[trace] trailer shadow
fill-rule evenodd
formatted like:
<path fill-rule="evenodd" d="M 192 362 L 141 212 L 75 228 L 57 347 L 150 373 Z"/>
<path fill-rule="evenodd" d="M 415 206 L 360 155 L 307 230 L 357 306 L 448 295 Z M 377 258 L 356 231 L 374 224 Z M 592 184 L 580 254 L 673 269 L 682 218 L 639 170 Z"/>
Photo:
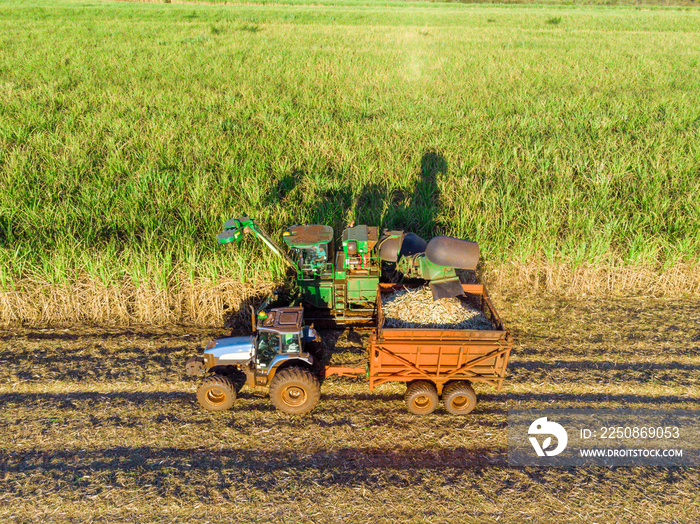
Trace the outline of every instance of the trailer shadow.
<path fill-rule="evenodd" d="M 259 488 L 268 488 L 277 483 L 277 474 L 292 469 L 300 476 L 312 475 L 317 483 L 329 487 L 362 484 L 376 480 L 375 471 L 382 471 L 381 477 L 386 480 L 386 472 L 409 472 L 415 480 L 420 477 L 420 470 L 438 470 L 450 471 L 491 466 L 505 467 L 507 463 L 507 451 L 500 447 L 458 447 L 447 449 L 404 449 L 390 450 L 373 447 L 350 447 L 329 451 L 319 451 L 244 449 L 222 447 L 212 451 L 175 448 L 133 447 L 124 446 L 111 448 L 15 451 L 7 453 L 2 460 L 2 471 L 6 474 L 28 474 L 39 473 L 52 477 L 60 486 L 61 480 L 70 479 L 72 485 L 76 479 L 108 473 L 127 472 L 139 474 L 130 478 L 132 482 L 145 484 L 172 479 L 174 473 L 179 477 L 189 478 L 195 481 L 209 472 L 219 472 L 223 480 L 231 482 L 247 477 L 247 481 Z M 397 486 L 407 482 L 406 477 L 396 477 Z"/>

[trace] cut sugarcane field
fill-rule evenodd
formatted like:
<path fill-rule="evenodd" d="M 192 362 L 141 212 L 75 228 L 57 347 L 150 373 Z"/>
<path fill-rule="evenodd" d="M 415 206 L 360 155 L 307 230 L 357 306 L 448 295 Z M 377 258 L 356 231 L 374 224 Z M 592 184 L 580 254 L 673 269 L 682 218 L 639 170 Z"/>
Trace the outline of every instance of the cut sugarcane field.
<path fill-rule="evenodd" d="M 19 0 L 0 3 L 0 514 L 1 522 L 698 522 L 700 479 L 695 468 L 621 467 L 557 468 L 508 466 L 508 410 L 558 408 L 699 410 L 700 396 L 700 12 L 694 0 L 471 3 L 339 0 L 266 2 Z"/>

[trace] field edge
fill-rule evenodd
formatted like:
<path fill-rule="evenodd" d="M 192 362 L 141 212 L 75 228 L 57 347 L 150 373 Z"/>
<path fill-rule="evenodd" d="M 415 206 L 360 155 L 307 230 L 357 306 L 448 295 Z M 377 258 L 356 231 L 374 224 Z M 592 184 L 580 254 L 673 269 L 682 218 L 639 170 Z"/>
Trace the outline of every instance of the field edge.
<path fill-rule="evenodd" d="M 174 276 L 166 289 L 154 282 L 142 282 L 138 285 L 128 280 L 117 283 L 102 283 L 84 274 L 60 283 L 29 279 L 7 284 L 0 292 L 0 326 L 7 327 L 23 325 L 44 326 L 71 324 L 108 325 L 155 325 L 228 326 L 243 325 L 247 322 L 249 306 L 257 304 L 279 283 L 268 281 L 246 282 L 231 278 L 214 281 L 203 279 L 190 279 L 186 275 Z M 553 265 L 531 262 L 513 262 L 492 267 L 483 267 L 478 278 L 495 298 L 544 294 L 566 297 L 615 296 L 700 297 L 700 272 L 695 264 L 678 263 L 662 272 L 648 267 L 614 267 L 600 264 L 570 265 Z"/>

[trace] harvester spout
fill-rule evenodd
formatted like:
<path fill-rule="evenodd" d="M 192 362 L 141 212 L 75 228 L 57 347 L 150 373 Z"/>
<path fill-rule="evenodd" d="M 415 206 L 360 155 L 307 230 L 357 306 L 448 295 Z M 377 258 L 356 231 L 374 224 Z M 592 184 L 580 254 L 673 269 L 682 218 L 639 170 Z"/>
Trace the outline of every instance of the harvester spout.
<path fill-rule="evenodd" d="M 439 236 L 430 240 L 425 250 L 425 254 L 429 261 L 439 266 L 456 268 L 467 270 L 476 270 L 479 258 L 479 247 L 477 242 L 469 241 L 451 237 Z"/>
<path fill-rule="evenodd" d="M 433 238 L 427 243 L 415 235 L 410 242 L 406 242 L 411 234 L 406 234 L 402 244 L 399 234 L 388 238 L 386 243 L 380 246 L 383 250 L 384 259 L 394 259 L 396 248 L 400 247 L 397 268 L 407 279 L 418 278 L 428 282 L 433 295 L 434 300 L 456 296 L 464 294 L 458 275 L 456 270 L 476 270 L 479 258 L 479 248 L 477 243 L 456 238 L 441 236 Z M 409 255 L 411 249 L 404 246 L 411 246 L 419 252 Z"/>

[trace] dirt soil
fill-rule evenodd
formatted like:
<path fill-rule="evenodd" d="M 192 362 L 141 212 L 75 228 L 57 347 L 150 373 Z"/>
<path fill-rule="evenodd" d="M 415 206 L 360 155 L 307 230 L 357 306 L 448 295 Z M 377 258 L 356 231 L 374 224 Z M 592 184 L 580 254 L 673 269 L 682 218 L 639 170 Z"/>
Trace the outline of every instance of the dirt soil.
<path fill-rule="evenodd" d="M 320 403 L 307 417 L 279 414 L 266 399 L 244 392 L 231 411 L 217 413 L 200 410 L 194 396 L 199 380 L 183 375 L 185 359 L 200 353 L 211 338 L 231 335 L 231 330 L 69 327 L 46 329 L 19 328 L 0 332 L 0 522 L 338 522 L 700 522 L 700 474 L 692 468 L 512 468 L 507 465 L 507 413 L 509 408 L 620 407 L 700 409 L 700 300 L 531 298 L 516 301 L 496 297 L 496 306 L 517 341 L 504 390 L 476 387 L 480 401 L 475 412 L 465 417 L 450 416 L 443 408 L 424 418 L 408 414 L 403 403 L 403 385 L 386 385 L 369 394 L 363 381 L 332 377 L 325 382 Z M 362 361 L 368 331 L 348 330 L 323 333 L 325 344 L 337 346 L 334 362 Z"/>

